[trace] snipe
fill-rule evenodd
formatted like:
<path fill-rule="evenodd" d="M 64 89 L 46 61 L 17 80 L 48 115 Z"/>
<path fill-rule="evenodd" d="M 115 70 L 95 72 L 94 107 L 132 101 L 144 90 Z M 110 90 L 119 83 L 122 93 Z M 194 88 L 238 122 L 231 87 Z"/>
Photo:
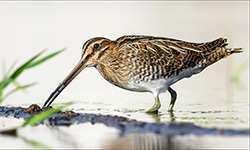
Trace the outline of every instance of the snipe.
<path fill-rule="evenodd" d="M 227 48 L 227 40 L 224 38 L 220 38 L 210 42 L 196 43 L 188 42 L 169 38 L 148 36 L 133 36 L 123 36 L 114 41 L 101 37 L 92 38 L 83 44 L 81 59 L 75 67 L 49 97 L 44 104 L 44 107 L 48 107 L 70 82 L 86 67 L 95 67 L 104 78 L 111 83 L 121 88 L 133 91 L 144 92 L 150 92 L 154 95 L 155 101 L 154 106 L 146 112 L 157 112 L 161 105 L 159 99 L 159 95 L 167 90 L 171 93 L 171 101 L 168 110 L 172 112 L 176 99 L 177 93 L 169 86 L 184 78 L 189 77 L 200 72 L 208 66 L 229 55 L 241 52 L 242 48 Z"/>

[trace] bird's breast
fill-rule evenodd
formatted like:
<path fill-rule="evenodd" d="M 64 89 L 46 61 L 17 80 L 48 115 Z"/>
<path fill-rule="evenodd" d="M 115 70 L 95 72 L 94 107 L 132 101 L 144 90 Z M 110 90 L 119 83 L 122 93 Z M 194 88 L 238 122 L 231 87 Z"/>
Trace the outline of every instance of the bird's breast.
<path fill-rule="evenodd" d="M 126 70 L 122 70 L 122 68 L 121 66 L 113 67 L 109 66 L 111 65 L 100 64 L 96 66 L 96 68 L 100 74 L 101 74 L 104 79 L 113 84 L 121 88 L 127 89 L 128 83 L 130 78 Z"/>

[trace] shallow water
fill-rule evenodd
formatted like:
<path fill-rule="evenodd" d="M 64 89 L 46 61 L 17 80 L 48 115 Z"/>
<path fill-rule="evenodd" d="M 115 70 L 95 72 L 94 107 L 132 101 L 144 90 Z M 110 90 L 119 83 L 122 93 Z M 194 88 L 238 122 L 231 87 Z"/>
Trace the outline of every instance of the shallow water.
<path fill-rule="evenodd" d="M 249 118 L 244 117 L 246 116 L 244 111 L 234 110 L 225 110 L 193 111 L 174 111 L 175 118 L 171 128 L 165 127 L 162 126 L 171 123 L 171 118 L 168 112 L 161 112 L 158 114 L 146 114 L 143 109 L 127 109 L 129 108 L 113 109 L 110 108 L 111 105 L 105 104 L 101 103 L 84 103 L 85 106 L 91 107 L 96 107 L 96 109 L 86 109 L 78 108 L 74 105 L 66 109 L 80 113 L 101 115 L 100 117 L 96 116 L 90 121 L 76 122 L 71 125 L 66 123 L 68 119 L 59 122 L 52 126 L 47 123 L 34 126 L 29 126 L 18 130 L 18 137 L 12 137 L 4 135 L 0 136 L 1 143 L 3 148 L 21 148 L 29 148 L 33 147 L 44 148 L 113 148 L 115 149 L 120 148 L 130 149 L 139 148 L 159 148 L 168 149 L 188 148 L 193 149 L 208 148 L 247 148 L 249 144 Z M 13 128 L 23 123 L 22 117 L 27 118 L 31 115 L 23 115 L 16 112 L 9 113 L 5 110 L 7 118 L 2 117 L 0 124 L 1 130 Z M 140 121 L 134 125 L 130 123 L 126 125 L 126 122 L 122 123 L 126 127 L 121 130 L 120 125 L 112 121 L 112 116 L 122 116 L 128 119 L 128 121 L 134 119 Z M 191 124 L 178 124 L 182 122 L 185 123 L 192 123 L 198 127 L 195 127 Z M 16 144 L 15 146 L 7 144 L 10 142 Z M 59 103 L 55 103 L 54 106 L 63 105 Z M 244 134 L 238 134 L 242 131 L 248 133 Z M 16 117 L 21 119 L 13 119 L 13 114 Z M 104 119 L 97 119 L 104 116 Z"/>

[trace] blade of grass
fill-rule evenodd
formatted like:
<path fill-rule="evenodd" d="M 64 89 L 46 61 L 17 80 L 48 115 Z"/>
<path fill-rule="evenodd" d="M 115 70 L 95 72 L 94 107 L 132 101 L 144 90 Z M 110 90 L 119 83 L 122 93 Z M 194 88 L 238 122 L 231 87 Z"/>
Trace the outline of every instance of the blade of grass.
<path fill-rule="evenodd" d="M 6 73 L 4 73 L 2 81 L 0 83 L 0 94 L 3 89 L 5 84 L 8 84 L 6 83 L 11 82 L 9 79 L 9 75 L 11 71 L 14 67 L 16 63 L 16 60 L 10 67 Z M 1 98 L 1 93 L 0 96 Z"/>
<path fill-rule="evenodd" d="M 22 85 L 15 81 L 13 81 L 13 84 L 17 87 L 15 88 L 19 88 L 19 90 L 22 90 L 24 92 L 26 89 L 27 88 L 32 86 L 36 84 L 38 84 L 34 82 L 26 85 Z"/>
<path fill-rule="evenodd" d="M 12 64 L 9 69 L 8 69 L 6 73 L 5 74 L 6 69 L 6 65 L 4 61 L 2 61 L 2 68 L 3 66 L 2 70 L 2 74 L 3 78 L 7 76 L 9 76 L 9 75 L 11 71 L 14 67 L 16 65 L 17 61 L 13 61 L 15 62 L 13 63 Z"/>
<path fill-rule="evenodd" d="M 38 65 L 51 58 L 60 53 L 64 51 L 66 49 L 62 49 L 60 50 L 55 52 L 40 59 L 35 62 L 31 63 L 25 67 L 27 68 L 25 69 L 28 69 Z"/>
<path fill-rule="evenodd" d="M 0 82 L 0 105 L 2 101 L 2 100 L 3 88 L 4 90 L 2 82 Z"/>
<path fill-rule="evenodd" d="M 4 75 L 3 79 L 5 79 L 9 77 L 10 75 L 10 73 L 13 69 L 17 62 L 16 60 L 10 67 L 6 73 Z"/>
<path fill-rule="evenodd" d="M 24 137 L 21 137 L 22 140 L 31 146 L 36 149 L 51 149 L 51 148 L 45 145 L 40 142 L 34 140 L 30 140 Z"/>
<path fill-rule="evenodd" d="M 10 91 L 6 94 L 4 96 L 0 97 L 0 102 L 5 99 L 12 94 L 18 91 L 18 90 L 22 90 L 32 86 L 36 84 L 37 83 L 32 83 L 30 84 L 25 85 L 21 86 L 21 85 L 18 86 L 14 89 Z"/>
<path fill-rule="evenodd" d="M 3 96 L 3 91 L 5 87 L 3 86 L 7 84 L 6 83 L 10 82 L 12 81 L 8 78 L 4 79 L 4 80 L 0 82 L 0 105 L 3 99 L 4 99 Z"/>
<path fill-rule="evenodd" d="M 11 80 L 7 80 L 10 81 L 10 82 L 6 82 L 3 86 L 4 86 L 4 89 L 11 81 L 16 79 L 26 68 L 31 62 L 32 64 L 33 59 L 34 60 L 41 55 L 44 51 L 43 51 L 39 53 L 33 57 L 17 69 L 9 78 Z"/>

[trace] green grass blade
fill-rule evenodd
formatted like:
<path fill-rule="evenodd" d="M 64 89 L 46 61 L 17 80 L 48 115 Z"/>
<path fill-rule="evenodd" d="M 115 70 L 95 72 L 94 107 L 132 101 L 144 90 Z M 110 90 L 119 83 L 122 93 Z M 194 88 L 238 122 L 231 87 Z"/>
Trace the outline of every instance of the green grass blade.
<path fill-rule="evenodd" d="M 28 65 L 43 53 L 45 52 L 43 51 L 39 53 L 33 57 L 21 66 L 10 76 L 13 80 L 14 79 L 19 75 L 20 75 L 21 72 L 26 69 Z"/>
<path fill-rule="evenodd" d="M 16 87 L 17 88 L 20 90 L 25 91 L 26 89 L 27 88 L 32 86 L 36 84 L 38 84 L 34 82 L 30 84 L 24 85 L 22 85 L 15 81 L 12 82 Z"/>
<path fill-rule="evenodd" d="M 31 63 L 25 67 L 27 68 L 25 69 L 31 68 L 40 64 L 53 57 L 65 50 L 66 49 L 62 49 L 60 50 L 55 52 L 40 59 L 35 62 Z"/>
<path fill-rule="evenodd" d="M 4 78 L 8 78 L 10 75 L 10 73 L 13 69 L 17 62 L 16 60 L 10 67 L 6 73 L 4 74 Z"/>
<path fill-rule="evenodd" d="M 6 73 L 5 74 L 6 68 L 5 70 L 6 66 L 4 61 L 2 62 L 3 66 L 2 64 L 3 67 L 2 72 L 3 79 L 4 78 L 8 77 L 11 71 L 14 67 L 16 65 L 17 61 L 16 61 L 13 63 L 12 64 L 9 69 L 8 69 Z"/>
<path fill-rule="evenodd" d="M 1 99 L 0 97 L 0 102 L 5 99 L 12 94 L 18 91 L 19 90 L 23 90 L 36 84 L 37 83 L 30 83 L 32 84 L 22 85 L 24 86 L 20 85 L 19 85 L 14 89 L 10 91 L 6 94 L 3 96 L 2 97 Z"/>
<path fill-rule="evenodd" d="M 30 140 L 24 137 L 21 137 L 22 140 L 31 146 L 36 149 L 51 149 L 51 148 L 45 145 L 40 142 L 34 140 Z"/>
<path fill-rule="evenodd" d="M 3 78 L 1 82 L 0 83 L 0 94 L 1 92 L 3 89 L 2 89 L 4 86 L 5 85 L 9 82 L 11 82 L 10 78 L 9 80 L 9 75 L 11 71 L 14 67 L 16 63 L 16 60 L 10 67 L 7 72 L 3 74 Z"/>
<path fill-rule="evenodd" d="M 62 109 L 68 106 L 73 104 L 73 102 L 68 102 L 70 103 L 66 103 L 65 105 L 54 109 L 53 107 L 53 109 L 49 109 L 45 111 L 30 118 L 25 122 L 23 122 L 25 123 L 21 126 L 24 127 L 28 125 L 35 125 L 43 121 L 48 118 L 53 114 L 57 113 L 58 112 Z"/>
<path fill-rule="evenodd" d="M 5 87 L 4 86 L 12 81 L 13 80 L 11 80 L 8 78 L 4 79 L 4 80 L 0 82 L 0 105 L 1 103 L 2 102 L 4 98 L 3 95 L 3 91 Z"/>
<path fill-rule="evenodd" d="M 3 92 L 3 86 L 2 88 L 0 84 L 0 105 L 3 100 L 2 94 Z"/>
<path fill-rule="evenodd" d="M 2 85 L 4 85 L 1 81 L 0 84 L 0 105 L 2 101 L 2 97 L 4 86 Z"/>
<path fill-rule="evenodd" d="M 4 88 L 8 85 L 11 81 L 16 79 L 26 68 L 31 62 L 41 55 L 44 51 L 43 51 L 39 53 L 33 57 L 17 69 L 9 78 L 11 80 L 7 80 L 10 81 L 10 82 L 6 82 L 4 85 Z"/>

